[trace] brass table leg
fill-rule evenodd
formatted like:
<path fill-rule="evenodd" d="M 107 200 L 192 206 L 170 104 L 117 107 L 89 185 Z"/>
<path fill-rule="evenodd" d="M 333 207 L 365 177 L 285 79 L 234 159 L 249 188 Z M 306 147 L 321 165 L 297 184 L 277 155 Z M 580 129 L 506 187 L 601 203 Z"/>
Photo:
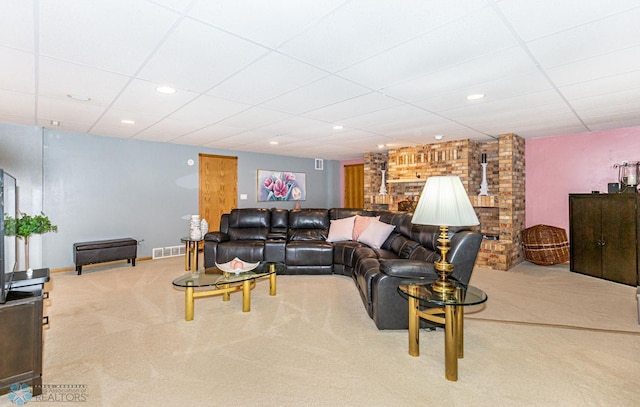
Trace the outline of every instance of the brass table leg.
<path fill-rule="evenodd" d="M 419 356 L 419 321 L 420 319 L 417 312 L 418 304 L 418 300 L 412 296 L 409 296 L 408 300 L 409 306 L 409 325 L 408 329 L 409 333 L 409 354 L 412 356 Z M 411 294 L 414 294 L 416 287 L 414 286 L 409 286 L 410 291 L 411 289 Z"/>
<path fill-rule="evenodd" d="M 192 247 L 192 254 L 194 259 L 192 263 L 194 266 L 193 272 L 197 272 L 198 270 L 198 251 L 199 247 L 198 242 L 192 242 L 193 246 Z"/>
<path fill-rule="evenodd" d="M 250 312 L 251 289 L 251 285 L 250 281 L 246 280 L 247 281 L 243 281 L 242 285 L 243 297 L 243 312 Z"/>
<path fill-rule="evenodd" d="M 190 246 L 189 241 L 186 241 L 185 244 L 185 271 L 189 271 L 190 269 Z"/>
<path fill-rule="evenodd" d="M 271 296 L 275 296 L 276 294 L 276 274 L 274 273 L 270 275 L 270 294 Z"/>
<path fill-rule="evenodd" d="M 222 295 L 223 301 L 225 302 L 230 301 L 230 293 L 228 292 L 224 292 Z M 227 289 L 231 286 L 228 284 L 225 284 L 221 285 L 222 289 Z"/>
<path fill-rule="evenodd" d="M 192 321 L 194 318 L 194 288 L 192 287 L 186 287 L 185 294 L 185 321 Z"/>
<path fill-rule="evenodd" d="M 445 372 L 446 379 L 452 381 L 457 381 L 458 367 L 458 349 L 456 333 L 457 322 L 455 314 L 456 310 L 456 306 L 452 305 L 446 305 L 445 308 Z"/>

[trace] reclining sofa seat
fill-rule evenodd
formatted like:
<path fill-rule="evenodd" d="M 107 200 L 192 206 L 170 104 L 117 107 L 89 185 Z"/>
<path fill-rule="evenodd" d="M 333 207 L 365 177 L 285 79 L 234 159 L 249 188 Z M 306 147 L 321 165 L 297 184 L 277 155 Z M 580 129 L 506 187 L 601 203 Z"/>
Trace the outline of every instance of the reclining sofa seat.
<path fill-rule="evenodd" d="M 258 261 L 262 260 L 283 262 L 287 265 L 285 274 L 339 274 L 352 277 L 367 312 L 379 329 L 408 329 L 408 301 L 397 292 L 398 285 L 405 280 L 437 279 L 433 263 L 440 259 L 437 240 L 440 232 L 437 226 L 411 224 L 412 213 L 339 208 L 287 210 L 286 209 L 233 209 L 230 214 L 221 215 L 221 232 L 210 232 L 205 237 L 205 267 L 212 267 L 217 262 L 225 262 L 237 257 L 247 261 Z M 357 241 L 326 242 L 331 221 L 356 215 L 365 216 L 379 216 L 381 221 L 396 227 L 380 248 L 373 248 Z M 448 228 L 451 241 L 448 261 L 454 264 L 453 277 L 468 285 L 482 239 L 481 235 L 464 228 Z M 433 326 L 423 320 L 421 326 Z M 251 236 L 257 237 L 252 243 Z M 271 218 L 267 222 L 267 212 Z M 242 220 L 245 215 L 250 219 Z"/>
<path fill-rule="evenodd" d="M 249 209 L 234 209 L 228 214 L 222 214 L 220 224 L 220 231 L 208 233 L 205 238 L 204 254 L 205 258 L 205 267 L 214 267 L 216 262 L 225 263 L 237 257 L 245 261 L 255 262 L 264 260 L 265 243 L 271 227 L 271 210 L 264 208 L 253 208 Z"/>

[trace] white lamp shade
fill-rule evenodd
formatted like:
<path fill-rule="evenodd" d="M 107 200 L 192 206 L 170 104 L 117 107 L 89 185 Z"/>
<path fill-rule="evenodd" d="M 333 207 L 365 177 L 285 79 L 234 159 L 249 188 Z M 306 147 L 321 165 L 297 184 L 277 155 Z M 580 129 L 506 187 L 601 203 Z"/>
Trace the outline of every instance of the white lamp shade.
<path fill-rule="evenodd" d="M 459 177 L 457 176 L 434 176 L 428 178 L 416 208 L 412 219 L 412 223 L 425 225 L 448 226 L 470 226 L 479 224 L 478 218 Z"/>

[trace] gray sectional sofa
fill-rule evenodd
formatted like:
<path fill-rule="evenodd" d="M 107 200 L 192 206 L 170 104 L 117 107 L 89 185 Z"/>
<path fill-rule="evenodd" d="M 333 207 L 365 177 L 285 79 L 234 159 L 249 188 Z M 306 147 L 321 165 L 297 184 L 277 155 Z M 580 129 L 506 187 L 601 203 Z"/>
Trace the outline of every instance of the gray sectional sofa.
<path fill-rule="evenodd" d="M 411 279 L 435 279 L 434 262 L 440 259 L 437 240 L 439 233 L 438 226 L 416 225 L 411 223 L 412 214 L 407 212 L 375 211 L 342 208 L 324 209 L 293 209 L 239 208 L 221 216 L 220 230 L 207 233 L 204 239 L 204 255 L 205 267 L 214 267 L 216 262 L 225 263 L 237 257 L 245 261 L 271 261 L 284 263 L 286 267 L 284 274 L 337 274 L 352 277 L 368 315 L 372 318 L 378 329 L 408 329 L 408 301 L 396 291 L 400 281 Z M 450 228 L 451 249 L 448 254 L 448 261 L 454 264 L 453 277 L 464 283 L 469 282 L 482 239 L 481 235 L 464 228 Z M 347 230 L 352 220 L 366 226 L 359 236 L 340 234 L 338 230 Z M 382 234 L 370 232 L 374 229 Z"/>

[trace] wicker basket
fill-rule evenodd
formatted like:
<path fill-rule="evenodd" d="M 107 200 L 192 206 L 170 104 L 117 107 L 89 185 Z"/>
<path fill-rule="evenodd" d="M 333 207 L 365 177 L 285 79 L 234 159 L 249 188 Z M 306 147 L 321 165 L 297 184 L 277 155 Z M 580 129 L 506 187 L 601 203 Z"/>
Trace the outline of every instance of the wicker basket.
<path fill-rule="evenodd" d="M 526 260 L 539 265 L 553 265 L 563 263 L 569 261 L 569 244 L 566 232 L 564 229 L 546 225 L 536 225 L 522 231 L 523 253 Z"/>

